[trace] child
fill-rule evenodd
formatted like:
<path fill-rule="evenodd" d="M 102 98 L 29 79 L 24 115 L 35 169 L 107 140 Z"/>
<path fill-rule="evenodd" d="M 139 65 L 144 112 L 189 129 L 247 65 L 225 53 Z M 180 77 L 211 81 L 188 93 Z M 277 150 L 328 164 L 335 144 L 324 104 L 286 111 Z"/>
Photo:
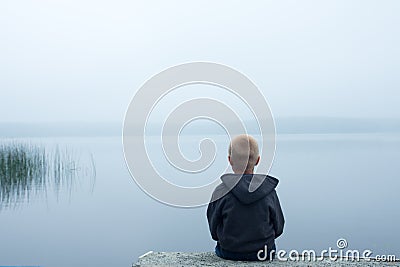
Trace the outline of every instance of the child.
<path fill-rule="evenodd" d="M 222 182 L 214 191 L 212 201 L 208 204 L 207 215 L 210 230 L 212 238 L 218 242 L 215 249 L 216 255 L 224 259 L 235 260 L 249 260 L 253 261 L 260 260 L 273 259 L 275 252 L 275 239 L 282 234 L 284 225 L 284 218 L 275 189 L 278 183 L 277 179 L 268 175 L 258 174 L 253 174 L 254 168 L 258 163 L 260 159 L 257 142 L 254 138 L 248 135 L 239 135 L 232 140 L 229 147 L 229 154 L 228 158 L 234 174 L 224 174 L 221 178 Z M 250 183 L 253 178 L 261 182 L 256 190 L 249 190 Z"/>

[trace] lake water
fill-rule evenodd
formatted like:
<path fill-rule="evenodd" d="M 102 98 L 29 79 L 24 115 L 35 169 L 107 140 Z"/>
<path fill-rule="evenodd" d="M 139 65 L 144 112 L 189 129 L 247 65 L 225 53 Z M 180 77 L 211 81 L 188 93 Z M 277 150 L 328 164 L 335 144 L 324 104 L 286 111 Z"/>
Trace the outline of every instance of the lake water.
<path fill-rule="evenodd" d="M 30 198 L 29 203 L 23 202 L 14 207 L 0 209 L 0 265 L 81 266 L 131 266 L 138 256 L 150 250 L 159 251 L 212 251 L 214 246 L 209 233 L 205 213 L 206 207 L 183 209 L 165 205 L 151 198 L 140 189 L 131 177 L 125 164 L 121 137 L 90 137 L 76 138 L 31 139 L 31 142 L 45 144 L 56 143 L 93 154 L 97 174 L 94 187 L 82 178 L 70 192 L 61 193 L 58 197 L 51 192 Z M 375 254 L 394 254 L 400 258 L 400 239 L 398 206 L 399 202 L 400 144 L 400 134 L 336 134 L 306 135 L 278 135 L 276 155 L 271 174 L 279 178 L 278 192 L 286 220 L 286 224 L 283 236 L 277 240 L 278 249 L 292 250 L 336 248 L 336 242 L 340 237 L 347 240 L 349 249 L 371 249 Z M 214 162 L 218 168 L 225 166 L 226 154 Z M 226 150 L 228 140 L 216 138 L 217 145 Z M 192 154 L 189 144 L 183 152 L 195 158 L 197 152 Z M 168 172 L 167 167 L 155 159 L 156 165 Z M 155 152 L 159 143 L 149 140 Z M 185 183 L 180 177 L 175 181 Z"/>

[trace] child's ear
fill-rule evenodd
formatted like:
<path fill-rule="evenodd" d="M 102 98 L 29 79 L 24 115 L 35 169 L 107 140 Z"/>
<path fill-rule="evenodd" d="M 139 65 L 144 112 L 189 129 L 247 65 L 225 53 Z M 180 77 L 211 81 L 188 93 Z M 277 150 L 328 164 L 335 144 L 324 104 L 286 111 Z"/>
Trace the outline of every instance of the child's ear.
<path fill-rule="evenodd" d="M 255 164 L 255 166 L 258 165 L 258 164 L 260 160 L 260 156 L 259 155 Z"/>
<path fill-rule="evenodd" d="M 228 155 L 228 160 L 231 166 L 233 166 L 231 159 L 230 155 L 229 157 Z"/>

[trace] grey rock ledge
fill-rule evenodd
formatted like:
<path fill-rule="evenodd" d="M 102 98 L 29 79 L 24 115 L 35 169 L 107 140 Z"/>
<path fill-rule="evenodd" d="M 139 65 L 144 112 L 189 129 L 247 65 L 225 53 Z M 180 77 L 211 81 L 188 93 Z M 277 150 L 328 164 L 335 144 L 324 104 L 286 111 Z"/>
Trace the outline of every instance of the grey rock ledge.
<path fill-rule="evenodd" d="M 308 267 L 313 266 L 348 267 L 346 266 L 355 267 L 365 267 L 386 266 L 391 267 L 395 266 L 400 267 L 400 261 L 392 262 L 381 262 L 363 259 L 359 261 L 354 261 L 343 259 L 339 259 L 335 261 L 325 258 L 323 260 L 313 261 L 309 261 L 308 259 L 296 261 L 283 261 L 277 260 L 261 262 L 231 261 L 222 259 L 218 257 L 212 252 L 198 252 L 194 253 L 174 252 L 156 252 L 150 251 L 139 257 L 138 262 L 132 265 L 136 267 L 161 266 L 210 266 L 214 267 L 237 266 L 253 266 L 257 267 L 262 266 L 266 266 L 270 267 L 275 266 Z"/>

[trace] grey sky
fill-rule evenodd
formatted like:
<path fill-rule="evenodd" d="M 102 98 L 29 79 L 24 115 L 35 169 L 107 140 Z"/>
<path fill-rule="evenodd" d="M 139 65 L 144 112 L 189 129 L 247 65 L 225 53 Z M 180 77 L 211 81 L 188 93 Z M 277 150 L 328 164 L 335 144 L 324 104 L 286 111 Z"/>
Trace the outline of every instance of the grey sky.
<path fill-rule="evenodd" d="M 0 91 L 0 121 L 121 121 L 130 99 L 143 82 L 161 70 L 180 63 L 194 61 L 211 61 L 228 65 L 242 72 L 251 78 L 265 94 L 275 116 L 400 117 L 400 49 L 400 2 L 396 0 L 372 1 L 368 0 L 304 1 L 234 1 L 122 1 L 67 0 L 55 1 L 46 0 L 18 1 L 5 0 L 0 2 Z"/>

